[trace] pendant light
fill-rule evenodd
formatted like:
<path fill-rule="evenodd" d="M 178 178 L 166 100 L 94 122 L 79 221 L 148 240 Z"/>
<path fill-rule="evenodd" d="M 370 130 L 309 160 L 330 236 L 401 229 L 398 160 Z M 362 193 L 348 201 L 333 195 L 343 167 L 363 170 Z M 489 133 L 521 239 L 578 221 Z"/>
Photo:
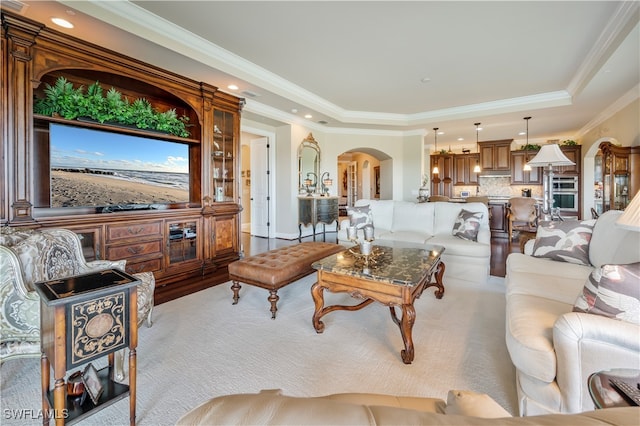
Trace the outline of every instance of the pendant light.
<path fill-rule="evenodd" d="M 479 173 L 481 172 L 481 168 L 479 164 L 479 146 L 478 133 L 479 129 L 478 126 L 482 123 L 478 122 L 473 124 L 476 126 L 476 149 L 478 156 L 478 160 L 477 158 L 476 164 L 473 170 L 474 173 Z"/>
<path fill-rule="evenodd" d="M 436 155 L 437 153 L 437 130 L 440 128 L 433 128 L 434 132 L 435 150 Z M 439 174 L 439 170 L 436 162 L 433 168 L 432 174 Z"/>
<path fill-rule="evenodd" d="M 524 119 L 526 122 L 526 146 L 528 150 L 529 141 L 528 140 L 528 123 L 531 118 L 530 116 L 528 117 L 524 117 Z M 530 165 L 527 163 L 526 162 L 523 168 L 523 171 L 530 171 L 532 170 Z"/>

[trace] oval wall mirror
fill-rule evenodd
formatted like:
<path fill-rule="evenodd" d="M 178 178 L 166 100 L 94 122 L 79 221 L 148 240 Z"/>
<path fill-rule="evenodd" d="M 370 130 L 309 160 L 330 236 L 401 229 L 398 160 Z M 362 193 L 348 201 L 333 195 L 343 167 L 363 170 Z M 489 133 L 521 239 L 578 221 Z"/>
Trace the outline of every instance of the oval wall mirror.
<path fill-rule="evenodd" d="M 310 194 L 317 191 L 320 166 L 320 147 L 310 132 L 309 135 L 300 143 L 298 150 L 298 192 L 303 193 L 305 192 Z"/>

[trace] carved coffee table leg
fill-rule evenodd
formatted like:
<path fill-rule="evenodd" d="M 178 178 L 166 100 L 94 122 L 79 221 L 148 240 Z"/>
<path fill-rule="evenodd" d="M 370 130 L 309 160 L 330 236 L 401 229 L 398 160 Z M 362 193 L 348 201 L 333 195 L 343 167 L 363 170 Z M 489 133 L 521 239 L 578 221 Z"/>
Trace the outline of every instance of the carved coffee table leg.
<path fill-rule="evenodd" d="M 401 350 L 401 356 L 405 364 L 411 364 L 414 358 L 414 347 L 412 337 L 412 328 L 414 324 L 416 316 L 413 304 L 402 305 L 402 318 L 398 319 L 394 306 L 390 306 L 391 317 L 395 323 L 399 326 L 405 347 L 405 349 Z"/>
<path fill-rule="evenodd" d="M 324 288 L 320 284 L 320 282 L 316 282 L 311 288 L 311 291 L 315 306 L 315 309 L 313 317 L 313 325 L 317 333 L 322 333 L 324 330 L 324 323 L 319 319 L 323 316 L 324 299 L 323 294 Z"/>
<path fill-rule="evenodd" d="M 435 282 L 429 282 L 425 285 L 425 289 L 434 286 L 438 287 L 436 291 L 435 290 L 435 295 L 437 299 L 441 299 L 443 297 L 445 289 L 443 283 L 443 277 L 446 267 L 443 261 L 439 261 L 436 271 L 435 276 Z"/>
<path fill-rule="evenodd" d="M 272 289 L 268 298 L 268 300 L 271 304 L 272 319 L 276 319 L 276 313 L 277 309 L 276 305 L 278 300 L 279 300 L 279 296 L 277 294 L 277 289 Z"/>
<path fill-rule="evenodd" d="M 232 285 L 231 288 L 234 294 L 233 297 L 233 303 L 234 305 L 238 303 L 239 297 L 239 292 L 241 288 L 241 287 L 238 281 L 234 280 Z"/>

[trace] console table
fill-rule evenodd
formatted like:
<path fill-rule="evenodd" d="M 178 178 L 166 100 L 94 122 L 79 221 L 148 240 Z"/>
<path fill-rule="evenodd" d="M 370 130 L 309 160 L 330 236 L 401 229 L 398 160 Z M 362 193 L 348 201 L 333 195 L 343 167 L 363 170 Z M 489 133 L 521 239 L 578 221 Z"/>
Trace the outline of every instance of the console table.
<path fill-rule="evenodd" d="M 43 415 L 43 424 L 47 425 L 52 417 L 57 425 L 72 424 L 109 405 L 128 396 L 130 400 L 130 424 L 135 425 L 136 385 L 137 307 L 137 287 L 139 280 L 115 268 L 97 272 L 44 282 L 36 283 L 35 288 L 40 296 L 41 318 L 41 376 Z M 81 402 L 68 400 L 65 376 L 69 370 L 76 368 L 108 354 L 108 366 L 98 371 L 97 376 L 103 390 L 95 404 L 88 396 Z M 129 385 L 114 382 L 114 352 L 128 347 L 130 351 L 129 360 Z M 49 389 L 51 367 L 54 373 L 54 390 Z"/>
<path fill-rule="evenodd" d="M 299 196 L 298 201 L 299 231 L 299 241 L 301 241 L 302 235 L 302 226 L 312 225 L 313 229 L 313 241 L 315 241 L 316 227 L 318 223 L 323 223 L 323 241 L 326 241 L 326 236 L 325 229 L 327 224 L 331 224 L 335 221 L 337 226 L 339 214 L 338 197 L 316 196 Z M 337 234 L 336 241 L 337 243 Z"/>

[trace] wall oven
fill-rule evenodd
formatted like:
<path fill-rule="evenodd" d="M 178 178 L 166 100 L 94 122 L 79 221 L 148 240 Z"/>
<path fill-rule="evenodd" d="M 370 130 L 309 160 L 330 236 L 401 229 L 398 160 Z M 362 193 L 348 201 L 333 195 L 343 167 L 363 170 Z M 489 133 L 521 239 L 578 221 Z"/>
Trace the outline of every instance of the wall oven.
<path fill-rule="evenodd" d="M 559 208 L 561 212 L 578 212 L 578 192 L 555 192 L 555 190 L 553 194 L 554 204 L 554 208 Z"/>
<path fill-rule="evenodd" d="M 553 189 L 554 193 L 557 192 L 579 192 L 578 185 L 578 177 L 564 177 L 553 176 Z"/>
<path fill-rule="evenodd" d="M 553 186 L 553 190 L 554 208 L 558 208 L 562 212 L 578 212 L 579 198 L 578 177 L 558 177 L 554 176 L 552 184 Z"/>

